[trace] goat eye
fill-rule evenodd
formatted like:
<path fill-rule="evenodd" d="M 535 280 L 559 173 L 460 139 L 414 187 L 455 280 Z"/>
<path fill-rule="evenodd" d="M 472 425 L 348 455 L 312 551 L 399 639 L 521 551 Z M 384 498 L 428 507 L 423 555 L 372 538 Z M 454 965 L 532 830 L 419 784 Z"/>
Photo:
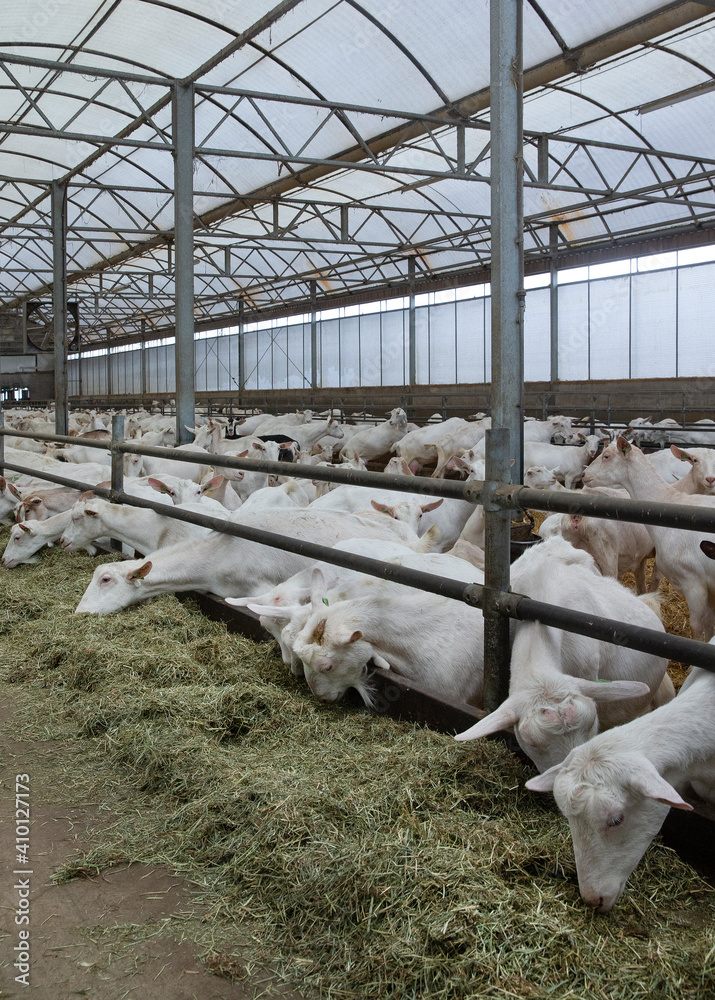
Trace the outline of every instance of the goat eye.
<path fill-rule="evenodd" d="M 622 814 L 615 817 L 608 818 L 606 825 L 611 828 L 617 827 L 623 823 L 624 819 L 624 815 Z"/>
<path fill-rule="evenodd" d="M 100 578 L 100 583 L 103 583 L 102 584 L 111 582 L 111 576 L 107 575 L 105 575 Z"/>

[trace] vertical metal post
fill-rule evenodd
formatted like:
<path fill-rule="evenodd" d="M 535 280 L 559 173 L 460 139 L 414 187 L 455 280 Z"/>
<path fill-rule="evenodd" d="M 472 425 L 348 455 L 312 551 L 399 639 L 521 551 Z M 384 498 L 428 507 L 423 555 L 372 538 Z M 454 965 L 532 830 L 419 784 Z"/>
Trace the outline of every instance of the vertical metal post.
<path fill-rule="evenodd" d="M 177 83 L 174 88 L 172 111 L 172 129 L 174 164 L 175 296 L 176 441 L 177 445 L 190 442 L 194 437 L 185 427 L 195 427 L 195 402 L 194 379 L 195 359 L 194 336 L 194 260 L 193 182 L 194 134 L 194 86 Z"/>
<path fill-rule="evenodd" d="M 81 334 L 78 328 L 77 335 L 77 353 L 78 375 L 78 396 L 83 397 L 83 380 L 82 357 L 82 349 Z"/>
<path fill-rule="evenodd" d="M 317 283 L 315 279 L 311 279 L 310 284 L 311 316 L 311 390 L 315 393 L 318 387 L 318 342 L 317 319 Z"/>
<path fill-rule="evenodd" d="M 123 491 L 124 454 L 114 449 L 114 445 L 124 440 L 124 415 L 115 413 L 112 417 L 111 444 L 111 478 L 110 485 L 112 490 Z M 122 543 L 115 539 L 110 539 L 110 545 L 113 550 L 122 552 Z"/>
<path fill-rule="evenodd" d="M 550 263 L 550 283 L 549 287 L 550 295 L 550 383 L 554 389 L 559 378 L 558 371 L 558 353 L 559 349 L 558 326 L 558 269 L 557 265 L 558 259 L 558 242 L 559 228 L 557 224 L 549 225 L 551 258 Z"/>
<path fill-rule="evenodd" d="M 245 355 L 244 329 L 245 319 L 245 302 L 243 298 L 240 298 L 238 304 L 238 366 L 237 379 L 239 391 L 239 405 L 242 401 L 242 395 L 245 391 L 246 372 Z"/>
<path fill-rule="evenodd" d="M 146 346 L 146 320 L 141 319 L 141 330 L 142 338 L 140 352 L 140 361 L 141 383 L 140 385 L 143 405 L 145 402 L 145 397 L 148 391 L 147 382 L 147 369 Z"/>
<path fill-rule="evenodd" d="M 67 226 L 67 182 L 53 181 L 51 191 L 51 206 L 53 249 L 53 317 L 54 353 L 55 433 L 66 435 L 68 431 L 68 389 L 67 366 Z"/>
<path fill-rule="evenodd" d="M 106 372 L 107 392 L 107 396 L 112 396 L 112 390 L 113 377 L 112 366 L 111 343 L 111 328 L 106 328 L 106 343 L 107 347 L 106 362 Z"/>
<path fill-rule="evenodd" d="M 123 490 L 124 457 L 123 453 L 115 450 L 113 446 L 124 441 L 124 423 L 125 419 L 123 414 L 115 414 L 112 416 L 111 461 L 111 489 L 119 491 Z"/>
<path fill-rule="evenodd" d="M 409 302 L 408 327 L 408 362 L 409 366 L 408 377 L 408 385 L 415 386 L 417 381 L 416 368 L 416 309 L 415 286 L 415 260 L 414 256 L 409 256 L 408 262 Z"/>
<path fill-rule="evenodd" d="M 508 591 L 510 583 L 510 557 L 511 513 L 487 502 L 484 506 L 485 516 L 485 585 L 488 589 L 484 609 L 484 705 L 488 712 L 494 711 L 508 696 L 510 654 L 509 645 L 510 619 L 495 610 L 490 591 Z M 494 482 L 507 482 L 510 471 L 510 433 L 507 427 L 486 431 L 486 480 Z"/>
<path fill-rule="evenodd" d="M 523 269 L 522 30 L 522 0 L 490 0 L 491 97 L 491 166 L 492 274 L 491 291 L 492 313 L 492 428 L 486 440 L 486 478 L 493 482 L 523 482 L 523 316 L 524 302 Z M 503 700 L 508 690 L 509 664 L 509 621 L 496 610 L 494 591 L 509 589 L 510 513 L 485 503 L 485 584 L 487 591 L 484 612 L 485 626 L 484 641 L 485 707 L 492 712 Z"/>
<path fill-rule="evenodd" d="M 0 435 L 0 475 L 4 475 L 4 463 L 5 439 L 4 435 Z M 0 408 L 0 429 L 3 429 L 5 425 L 4 418 L 4 412 Z"/>
<path fill-rule="evenodd" d="M 522 0 L 492 0 L 490 7 L 491 50 L 491 223 L 492 277 L 491 290 L 492 312 L 492 427 L 506 427 L 511 431 L 512 482 L 523 482 L 523 317 L 524 299 L 523 276 L 523 174 L 522 109 L 523 76 L 522 69 Z"/>

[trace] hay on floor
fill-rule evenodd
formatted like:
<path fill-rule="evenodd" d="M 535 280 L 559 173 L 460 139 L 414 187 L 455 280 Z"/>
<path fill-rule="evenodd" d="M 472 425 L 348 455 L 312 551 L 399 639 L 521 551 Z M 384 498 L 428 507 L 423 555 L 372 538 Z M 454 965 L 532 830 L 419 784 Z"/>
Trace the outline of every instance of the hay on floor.
<path fill-rule="evenodd" d="M 322 706 L 285 670 L 271 643 L 257 644 L 232 634 L 171 596 L 106 617 L 72 615 L 95 561 L 54 549 L 35 566 L 2 572 L 4 597 L 0 611 L 0 666 L 4 680 L 34 693 L 26 715 L 26 732 L 81 740 L 88 781 L 94 763 L 110 768 L 124 797 L 115 801 L 116 823 L 97 833 L 92 852 L 60 874 L 71 878 L 128 859 L 169 865 L 195 882 L 222 931 L 220 950 L 207 953 L 208 967 L 238 977 L 251 961 L 267 965 L 309 995 L 337 998 L 541 998 L 612 1000 L 705 998 L 715 991 L 715 897 L 709 886 L 671 851 L 656 842 L 631 879 L 623 900 L 609 917 L 595 917 L 580 900 L 568 829 L 549 796 L 530 794 L 522 785 L 531 772 L 497 740 L 458 744 L 447 736 L 341 706 Z"/>

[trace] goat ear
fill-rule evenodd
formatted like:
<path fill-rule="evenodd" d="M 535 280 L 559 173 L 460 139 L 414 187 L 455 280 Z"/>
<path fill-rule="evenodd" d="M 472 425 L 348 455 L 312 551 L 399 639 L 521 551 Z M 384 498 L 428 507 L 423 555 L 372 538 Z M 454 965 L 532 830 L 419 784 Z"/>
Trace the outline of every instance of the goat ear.
<path fill-rule="evenodd" d="M 624 436 L 619 436 L 617 439 L 617 445 L 619 450 L 623 455 L 627 455 L 631 450 L 631 446 Z"/>
<path fill-rule="evenodd" d="M 327 564 L 321 567 L 315 566 L 311 575 L 310 594 L 310 602 L 314 611 L 322 610 L 322 606 L 327 604 L 327 593 L 332 589 L 338 585 L 340 577 L 338 567 Z"/>
<path fill-rule="evenodd" d="M 662 777 L 651 762 L 645 759 L 639 768 L 639 773 L 631 780 L 631 787 L 646 797 L 652 799 L 668 806 L 686 811 L 692 811 L 693 807 L 682 799 L 677 790 Z"/>
<path fill-rule="evenodd" d="M 428 504 L 421 505 L 421 509 L 423 513 L 426 513 L 436 509 L 443 503 L 443 498 L 438 499 L 438 500 Z"/>
<path fill-rule="evenodd" d="M 514 698 L 507 698 L 498 709 L 488 715 L 466 731 L 455 735 L 456 741 L 465 741 L 481 738 L 503 730 L 509 730 L 520 720 Z"/>
<path fill-rule="evenodd" d="M 131 581 L 145 578 L 152 568 L 152 561 L 148 561 L 141 566 L 127 577 Z"/>
<path fill-rule="evenodd" d="M 648 685 L 642 682 L 617 680 L 611 681 L 590 681 L 578 678 L 574 678 L 578 692 L 586 697 L 592 698 L 596 703 L 603 703 L 624 700 L 630 698 L 642 697 L 651 693 Z"/>
<path fill-rule="evenodd" d="M 18 522 L 20 527 L 24 532 L 31 533 L 31 528 L 24 522 Z"/>
<path fill-rule="evenodd" d="M 700 544 L 701 551 L 710 559 L 715 559 L 715 543 L 707 540 L 703 540 Z"/>
<path fill-rule="evenodd" d="M 301 609 L 302 605 L 286 606 L 262 605 L 250 602 L 244 605 L 250 610 L 257 614 L 267 617 L 284 618 L 291 618 L 295 613 Z M 234 603 L 234 599 L 226 599 L 228 603 Z"/>
<path fill-rule="evenodd" d="M 687 451 L 680 449 L 675 445 L 671 445 L 671 452 L 682 461 L 688 461 L 692 466 L 695 462 L 695 459 L 693 455 L 689 454 Z"/>
<path fill-rule="evenodd" d="M 169 493 L 170 491 L 168 487 L 161 481 L 155 478 L 149 477 L 148 482 L 152 489 L 161 493 Z"/>
<path fill-rule="evenodd" d="M 545 792 L 553 790 L 554 782 L 556 776 L 563 767 L 566 761 L 563 761 L 558 764 L 553 766 L 543 773 L 532 778 L 526 782 L 525 786 L 528 790 Z"/>
<path fill-rule="evenodd" d="M 95 495 L 93 490 L 89 490 L 80 494 L 77 502 L 92 499 Z"/>
<path fill-rule="evenodd" d="M 22 498 L 21 494 L 13 484 L 8 482 L 7 487 L 16 499 L 21 500 Z"/>
<path fill-rule="evenodd" d="M 372 500 L 371 503 L 372 507 L 377 511 L 392 516 L 392 508 L 385 504 Z"/>
<path fill-rule="evenodd" d="M 209 481 L 202 485 L 202 492 L 207 493 L 219 488 L 222 484 L 224 480 L 223 475 L 213 476 Z"/>

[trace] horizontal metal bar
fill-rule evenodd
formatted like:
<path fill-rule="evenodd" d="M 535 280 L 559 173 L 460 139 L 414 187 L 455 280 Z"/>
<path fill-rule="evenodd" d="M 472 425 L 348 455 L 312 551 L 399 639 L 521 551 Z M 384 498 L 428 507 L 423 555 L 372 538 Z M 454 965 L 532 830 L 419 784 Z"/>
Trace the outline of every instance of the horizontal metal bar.
<path fill-rule="evenodd" d="M 535 509 L 552 512 L 579 514 L 682 529 L 715 532 L 715 507 L 696 507 L 686 504 L 655 502 L 614 497 L 604 497 L 588 494 L 531 489 L 524 486 L 497 486 L 493 501 L 503 507 L 522 510 Z"/>
<path fill-rule="evenodd" d="M 67 141 L 77 141 L 95 144 L 99 146 L 125 146 L 158 150 L 173 152 L 173 145 L 171 141 L 164 143 L 146 141 L 120 137 L 96 135 L 89 133 L 79 133 L 62 130 L 27 126 L 14 125 L 8 122 L 0 121 L 0 132 L 29 136 L 58 138 Z"/>
<path fill-rule="evenodd" d="M 9 427 L 0 428 L 0 435 L 7 437 L 14 437 L 51 442 L 56 442 L 73 444 L 110 451 L 110 438 L 103 442 L 90 439 L 82 439 L 77 436 L 61 435 L 45 433 L 38 433 L 15 430 Z"/>
<path fill-rule="evenodd" d="M 422 114 L 414 112 L 306 97 L 295 95 L 284 95 L 268 92 L 256 91 L 227 86 L 214 85 L 206 83 L 196 83 L 195 88 L 197 93 L 221 94 L 274 103 L 314 107 L 376 116 L 382 118 L 396 118 L 411 121 L 433 123 L 442 127 L 454 127 L 457 123 L 461 126 L 482 131 L 489 131 L 489 122 L 465 118 L 434 114 Z"/>
<path fill-rule="evenodd" d="M 715 672 L 715 646 L 680 636 L 619 622 L 577 611 L 554 606 L 523 596 L 511 593 L 498 600 L 500 610 L 517 620 L 534 621 L 630 648 L 634 648 L 689 664 L 700 666 Z"/>
<path fill-rule="evenodd" d="M 715 533 L 715 508 L 694 507 L 689 504 L 667 503 L 597 496 L 578 492 L 538 490 L 519 485 L 506 485 L 475 480 L 469 481 L 434 479 L 418 476 L 406 476 L 319 466 L 309 466 L 298 463 L 260 461 L 226 455 L 146 446 L 124 442 L 114 444 L 86 441 L 87 446 L 195 464 L 208 464 L 220 468 L 229 468 L 275 475 L 376 488 L 422 495 L 465 500 L 477 504 L 489 499 L 503 509 L 522 510 L 533 509 L 557 513 L 570 513 L 675 528 Z M 0 428 L 0 434 L 77 444 L 77 438 L 58 435 L 18 432 Z M 33 470 L 33 476 L 43 470 Z"/>
<path fill-rule="evenodd" d="M 379 488 L 394 491 L 401 491 L 430 496 L 440 496 L 477 502 L 479 491 L 472 490 L 476 483 L 454 480 L 441 480 L 415 476 L 393 475 L 376 472 L 362 472 L 358 470 L 305 465 L 298 463 L 261 461 L 211 453 L 191 452 L 186 450 L 143 446 L 122 441 L 112 446 L 121 452 L 199 464 L 210 464 L 216 466 L 269 474 L 344 484 Z"/>
<path fill-rule="evenodd" d="M 45 59 L 3 52 L 0 56 L 0 63 L 4 63 L 50 69 L 62 73 L 78 74 L 88 78 L 94 76 L 102 78 L 115 79 L 163 87 L 169 87 L 176 81 L 171 78 L 128 72 L 121 69 L 109 69 L 105 67 L 88 66 L 72 62 Z M 112 57 L 107 55 L 107 59 Z"/>
<path fill-rule="evenodd" d="M 34 479 L 40 479 L 73 489 L 98 491 L 97 487 L 91 484 L 84 483 L 75 479 L 57 476 L 56 474 L 20 465 L 3 460 L 0 464 L 0 474 L 4 474 L 2 470 L 8 469 L 14 472 L 30 476 Z M 107 481 L 109 481 L 111 470 L 107 466 Z M 103 491 L 101 495 L 105 495 Z"/>

